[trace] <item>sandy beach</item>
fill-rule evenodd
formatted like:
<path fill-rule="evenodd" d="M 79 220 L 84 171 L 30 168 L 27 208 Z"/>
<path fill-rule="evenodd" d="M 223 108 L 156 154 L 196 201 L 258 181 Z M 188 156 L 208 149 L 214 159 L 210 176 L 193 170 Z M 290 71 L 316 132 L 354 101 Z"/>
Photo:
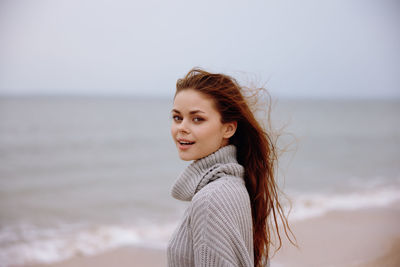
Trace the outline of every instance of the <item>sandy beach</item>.
<path fill-rule="evenodd" d="M 333 211 L 323 216 L 293 223 L 292 227 L 297 239 L 299 248 L 294 247 L 284 240 L 282 249 L 271 259 L 271 266 L 320 266 L 333 266 L 376 267 L 380 266 L 391 267 L 400 266 L 400 229 L 398 225 L 400 221 L 400 204 L 396 203 L 388 207 L 382 208 L 374 208 L 352 211 Z M 166 256 L 164 250 L 160 250 L 132 247 L 126 247 L 87 257 L 83 256 L 57 263 L 46 265 L 28 265 L 32 267 L 109 267 L 116 266 L 123 267 L 140 266 L 157 267 L 166 266 Z"/>
<path fill-rule="evenodd" d="M 296 236 L 299 247 L 298 249 L 290 245 L 285 241 L 281 250 L 272 259 L 272 266 L 353 266 L 361 267 L 384 266 L 400 266 L 400 227 L 398 226 L 400 221 L 400 205 L 397 203 L 388 207 L 382 208 L 372 208 L 354 211 L 333 211 L 323 216 L 295 223 L 292 228 Z"/>

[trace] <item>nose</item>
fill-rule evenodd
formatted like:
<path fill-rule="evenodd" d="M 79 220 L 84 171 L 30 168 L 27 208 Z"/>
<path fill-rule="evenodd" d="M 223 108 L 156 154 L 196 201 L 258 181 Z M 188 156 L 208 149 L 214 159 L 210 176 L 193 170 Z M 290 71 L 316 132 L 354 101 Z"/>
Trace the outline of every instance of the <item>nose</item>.
<path fill-rule="evenodd" d="M 181 123 L 178 124 L 178 131 L 181 132 L 188 133 L 190 132 L 187 121 L 184 118 L 181 122 Z"/>

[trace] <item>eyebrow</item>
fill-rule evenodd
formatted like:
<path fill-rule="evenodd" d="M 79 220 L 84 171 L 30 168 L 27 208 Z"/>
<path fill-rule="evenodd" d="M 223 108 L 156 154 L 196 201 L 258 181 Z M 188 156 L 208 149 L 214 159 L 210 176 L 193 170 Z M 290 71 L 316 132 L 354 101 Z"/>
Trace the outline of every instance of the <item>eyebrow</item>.
<path fill-rule="evenodd" d="M 200 110 L 192 110 L 194 111 L 190 111 L 189 114 L 204 113 L 206 113 Z M 181 114 L 181 112 L 175 109 L 172 109 L 172 113 L 173 112 L 180 114 Z"/>

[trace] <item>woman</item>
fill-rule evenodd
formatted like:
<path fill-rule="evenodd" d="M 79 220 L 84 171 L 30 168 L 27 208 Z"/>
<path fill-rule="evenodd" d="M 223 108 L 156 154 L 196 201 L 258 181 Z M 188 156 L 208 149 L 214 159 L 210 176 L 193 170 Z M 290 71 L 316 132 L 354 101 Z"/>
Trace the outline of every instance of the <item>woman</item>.
<path fill-rule="evenodd" d="M 288 223 L 278 200 L 278 190 L 274 177 L 274 168 L 277 157 L 275 147 L 269 135 L 263 129 L 255 118 L 242 94 L 242 89 L 234 79 L 224 74 L 213 74 L 200 69 L 192 69 L 184 78 L 177 81 L 176 90 L 172 112 L 172 122 L 171 133 L 181 159 L 192 162 L 178 178 L 172 189 L 172 196 L 177 199 L 190 202 L 180 225 L 175 231 L 168 245 L 167 254 L 169 267 L 206 266 L 264 266 L 268 264 L 269 248 L 271 244 L 272 226 L 268 222 L 273 222 L 279 242 L 279 249 L 281 242 L 277 219 L 281 219 L 287 236 Z"/>

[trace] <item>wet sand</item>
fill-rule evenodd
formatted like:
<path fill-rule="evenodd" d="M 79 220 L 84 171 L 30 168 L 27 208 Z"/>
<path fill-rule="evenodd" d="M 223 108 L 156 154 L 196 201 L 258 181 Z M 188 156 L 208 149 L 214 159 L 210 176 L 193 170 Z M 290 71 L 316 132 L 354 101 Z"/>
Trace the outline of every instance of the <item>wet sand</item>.
<path fill-rule="evenodd" d="M 142 266 L 157 267 L 166 266 L 166 255 L 164 250 L 160 250 L 136 247 L 124 247 L 109 251 L 93 256 L 84 256 L 78 257 L 57 263 L 50 264 L 28 265 L 30 267 L 42 267 L 46 266 L 55 267 L 115 267 Z"/>

